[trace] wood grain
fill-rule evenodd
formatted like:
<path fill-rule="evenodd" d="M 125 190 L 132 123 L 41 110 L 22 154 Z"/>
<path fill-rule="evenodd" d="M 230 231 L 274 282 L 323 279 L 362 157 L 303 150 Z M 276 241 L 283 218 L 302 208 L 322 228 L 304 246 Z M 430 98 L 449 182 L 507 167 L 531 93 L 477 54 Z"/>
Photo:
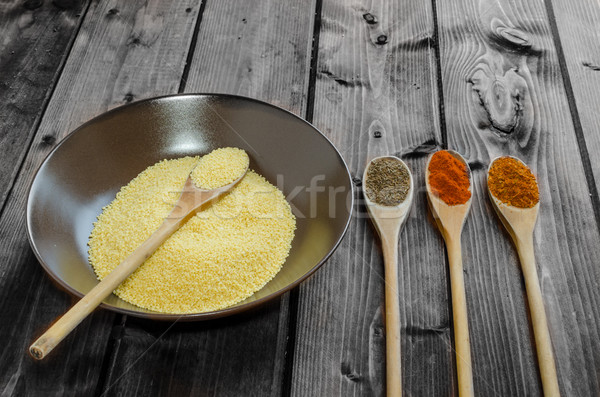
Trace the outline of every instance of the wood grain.
<path fill-rule="evenodd" d="M 112 106 L 128 101 L 134 96 L 164 94 L 176 90 L 179 84 L 198 9 L 185 12 L 188 2 L 133 1 L 124 3 L 115 1 L 111 2 L 93 3 L 87 13 L 70 55 L 48 105 L 0 220 L 0 259 L 0 291 L 2 320 L 1 337 L 12 342 L 3 347 L 0 376 L 0 384 L 7 395 L 92 395 L 96 390 L 114 315 L 100 310 L 87 320 L 42 363 L 36 363 L 26 354 L 26 346 L 48 326 L 52 320 L 65 311 L 71 303 L 69 297 L 51 284 L 29 248 L 25 232 L 25 204 L 29 186 L 36 170 L 44 158 L 60 139 L 82 122 Z"/>
<path fill-rule="evenodd" d="M 437 97 L 435 51 L 433 45 L 433 14 L 430 2 L 385 1 L 359 6 L 342 1 L 324 0 L 322 6 L 314 110 L 314 124 L 329 137 L 341 152 L 355 178 L 361 176 L 369 159 L 380 155 L 395 154 L 406 159 L 415 179 L 415 203 L 399 241 L 399 278 L 402 366 L 403 395 L 447 395 L 453 392 L 453 359 L 448 300 L 447 275 L 443 243 L 431 221 L 427 222 L 427 206 L 423 178 L 426 155 L 441 143 Z M 364 208 L 360 191 L 360 179 L 357 179 L 355 215 L 342 245 L 317 273 L 300 287 L 297 335 L 291 394 L 301 396 L 382 395 L 385 391 L 385 340 L 383 320 L 384 290 L 382 251 Z"/>
<path fill-rule="evenodd" d="M 561 392 L 569 396 L 595 395 L 599 389 L 600 349 L 598 335 L 600 317 L 599 252 L 593 249 L 600 236 L 593 218 L 592 207 L 556 52 L 543 1 L 522 2 L 485 0 L 478 1 L 439 2 L 438 7 L 442 77 L 449 147 L 461 152 L 472 165 L 475 184 L 472 213 L 465 230 L 463 245 L 471 249 L 464 254 L 476 395 L 537 395 L 541 394 L 539 376 L 518 260 L 506 234 L 498 234 L 499 222 L 495 218 L 485 192 L 485 170 L 490 159 L 500 154 L 512 154 L 524 160 L 537 174 L 540 187 L 541 207 L 534 242 L 539 276 L 554 349 Z"/>
<path fill-rule="evenodd" d="M 178 395 L 216 395 L 220 396 L 265 395 L 281 395 L 281 377 L 284 349 L 277 335 L 287 327 L 287 298 L 274 301 L 259 309 L 230 318 L 198 323 L 154 323 L 133 318 L 129 318 L 116 337 L 117 354 L 111 358 L 112 363 L 103 392 L 106 396 Z"/>
<path fill-rule="evenodd" d="M 305 4 L 287 0 L 283 2 L 270 0 L 256 5 L 251 2 L 225 1 L 217 1 L 207 4 L 202 21 L 185 91 L 190 92 L 211 92 L 235 94 L 251 97 L 266 101 L 289 110 L 301 117 L 306 113 L 315 2 L 311 0 Z"/>
<path fill-rule="evenodd" d="M 207 395 L 230 396 L 253 395 L 258 396 L 282 394 L 288 326 L 288 295 L 248 315 L 197 324 L 177 324 L 171 328 L 160 324 L 128 320 L 111 360 L 115 363 L 107 379 L 106 387 L 107 395 Z M 302 115 L 306 109 L 314 12 L 315 2 L 278 1 L 274 0 L 257 3 L 229 1 L 207 1 L 202 17 L 184 92 L 219 92 L 250 96 L 270 102 Z M 156 382 L 148 382 L 148 373 L 155 375 Z"/>
<path fill-rule="evenodd" d="M 588 159 L 598 191 L 600 187 L 600 156 L 596 155 L 600 152 L 600 102 L 600 37 L 598 27 L 600 23 L 600 2 L 592 0 L 582 0 L 575 2 L 560 0 L 550 2 L 553 6 L 553 14 L 561 46 L 566 67 L 569 79 L 566 88 L 568 94 L 572 91 L 576 114 L 575 127 L 580 128 L 589 154 Z"/>
<path fill-rule="evenodd" d="M 596 248 L 600 237 L 587 182 L 600 182 L 598 97 L 598 4 L 592 0 L 533 0 L 381 1 L 350 4 L 341 0 L 265 2 L 207 1 L 201 17 L 201 1 L 92 1 L 46 0 L 4 1 L 0 6 L 0 164 L 5 172 L 0 175 L 0 336 L 5 342 L 0 361 L 0 395 L 277 395 L 382 395 L 385 390 L 385 351 L 382 253 L 361 201 L 358 178 L 356 216 L 335 255 L 295 293 L 292 306 L 288 295 L 258 310 L 232 318 L 197 324 L 158 324 L 97 311 L 43 362 L 35 362 L 25 353 L 28 346 L 73 300 L 50 282 L 27 244 L 24 219 L 26 195 L 35 170 L 58 141 L 82 122 L 110 108 L 144 97 L 177 92 L 227 92 L 257 97 L 303 115 L 314 115 L 314 123 L 338 146 L 355 177 L 360 175 L 370 157 L 393 153 L 406 160 L 415 177 L 415 205 L 399 242 L 403 388 L 407 395 L 456 395 L 455 369 L 446 259 L 442 240 L 428 212 L 423 188 L 425 156 L 445 143 L 465 155 L 474 171 L 474 202 L 462 239 L 476 395 L 541 396 L 536 353 L 519 261 L 486 196 L 484 171 L 492 156 L 513 153 L 528 163 L 539 177 L 542 201 L 534 242 L 538 272 L 556 358 L 560 389 L 564 396 L 597 395 L 600 387 L 600 253 Z M 319 36 L 314 88 L 308 75 L 315 10 L 322 4 L 322 15 L 317 16 Z M 294 360 L 288 379 L 284 367 L 292 352 Z M 298 303 L 297 324 L 289 319 Z"/>
<path fill-rule="evenodd" d="M 71 42 L 77 33 L 82 14 L 86 8 L 89 1 L 79 1 L 61 5 L 61 2 L 23 1 L 5 1 L 0 4 L 0 68 L 0 144 L 0 166 L 3 171 L 0 175 L 0 207 L 1 209 L 12 186 L 47 102 L 69 51 Z"/>

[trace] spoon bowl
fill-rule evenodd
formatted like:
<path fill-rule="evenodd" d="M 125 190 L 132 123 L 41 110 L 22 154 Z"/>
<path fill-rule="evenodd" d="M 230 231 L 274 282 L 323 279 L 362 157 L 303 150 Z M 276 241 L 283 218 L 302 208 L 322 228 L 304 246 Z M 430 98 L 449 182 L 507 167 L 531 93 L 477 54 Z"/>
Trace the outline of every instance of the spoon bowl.
<path fill-rule="evenodd" d="M 445 202 L 437 195 L 433 191 L 429 182 L 430 175 L 429 166 L 433 155 L 429 157 L 426 167 L 426 175 L 425 175 L 428 203 L 437 224 L 445 240 L 460 237 L 461 232 L 471 207 L 472 197 L 467 200 L 464 204 L 454 205 L 449 205 Z M 451 150 L 447 150 L 451 155 L 465 165 L 470 185 L 469 190 L 473 192 L 472 185 L 471 171 L 467 162 L 458 152 Z"/>
<path fill-rule="evenodd" d="M 367 166 L 363 174 L 363 180 L 366 184 L 368 170 L 374 161 L 385 158 L 389 158 L 399 162 L 408 171 L 409 179 L 409 189 L 406 197 L 400 204 L 393 206 L 387 206 L 378 204 L 370 199 L 367 194 L 364 194 L 365 203 L 368 211 L 372 219 L 381 238 L 390 236 L 393 237 L 394 232 L 398 233 L 405 222 L 411 208 L 413 200 L 414 184 L 411 172 L 407 165 L 400 159 L 394 156 L 381 156 L 372 159 Z"/>
<path fill-rule="evenodd" d="M 494 196 L 488 184 L 488 194 L 493 207 L 497 215 L 515 243 L 516 244 L 517 240 L 528 236 L 532 234 L 535 226 L 539 210 L 539 202 L 532 207 L 528 208 L 521 208 L 503 203 L 501 200 Z M 491 168 L 496 161 L 501 158 L 511 158 L 519 162 L 524 166 L 528 168 L 526 164 L 516 157 L 510 156 L 502 156 L 494 159 L 488 167 L 487 174 L 489 175 Z"/>

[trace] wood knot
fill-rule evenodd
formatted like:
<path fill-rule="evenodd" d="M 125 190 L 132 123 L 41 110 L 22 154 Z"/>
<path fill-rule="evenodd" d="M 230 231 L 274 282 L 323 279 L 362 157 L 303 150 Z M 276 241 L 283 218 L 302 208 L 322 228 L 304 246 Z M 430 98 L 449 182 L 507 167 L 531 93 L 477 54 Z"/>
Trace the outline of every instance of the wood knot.
<path fill-rule="evenodd" d="M 348 79 L 346 79 L 336 76 L 335 74 L 328 70 L 322 70 L 319 72 L 323 75 L 333 79 L 336 83 L 344 87 L 349 87 L 362 86 L 364 85 L 363 81 L 360 80 L 360 76 L 353 76 Z"/>
<path fill-rule="evenodd" d="M 373 134 L 374 137 L 377 138 L 381 138 L 383 134 L 382 133 L 381 131 L 374 131 Z"/>
<path fill-rule="evenodd" d="M 61 10 L 69 10 L 75 8 L 76 4 L 76 0 L 53 0 L 52 3 L 53 5 Z"/>
<path fill-rule="evenodd" d="M 127 44 L 130 46 L 136 46 L 141 44 L 141 41 L 139 37 L 134 37 L 130 39 Z"/>
<path fill-rule="evenodd" d="M 341 368 L 341 373 L 344 377 L 353 382 L 360 382 L 361 378 L 359 374 L 354 371 L 351 370 L 350 365 L 346 363 L 342 363 Z"/>
<path fill-rule="evenodd" d="M 129 103 L 133 101 L 135 97 L 131 92 L 127 93 L 123 98 L 124 102 Z"/>
<path fill-rule="evenodd" d="M 110 16 L 114 16 L 118 14 L 119 12 L 119 10 L 115 8 L 112 8 L 108 10 L 107 15 Z"/>
<path fill-rule="evenodd" d="M 480 170 L 487 170 L 488 164 L 486 164 L 480 160 L 477 160 L 477 159 L 468 162 L 469 167 L 473 173 L 474 172 Z"/>
<path fill-rule="evenodd" d="M 378 22 L 376 17 L 370 13 L 367 13 L 363 14 L 363 17 L 367 23 L 373 25 L 371 24 L 375 24 Z"/>
<path fill-rule="evenodd" d="M 28 10 L 34 10 L 38 8 L 43 4 L 42 0 L 27 0 L 23 3 L 23 7 Z"/>
<path fill-rule="evenodd" d="M 377 44 L 382 45 L 386 44 L 388 41 L 388 37 L 386 35 L 382 34 L 377 37 Z"/>
<path fill-rule="evenodd" d="M 504 22 L 498 18 L 492 18 L 491 23 L 491 30 L 496 36 L 502 42 L 509 45 L 526 49 L 531 47 L 532 45 L 531 41 L 528 34 L 520 29 L 508 26 Z"/>
<path fill-rule="evenodd" d="M 46 134 L 48 135 L 44 135 L 41 140 L 44 144 L 51 145 L 55 143 L 56 142 L 56 138 L 54 136 L 50 135 Z"/>
<path fill-rule="evenodd" d="M 440 149 L 441 147 L 440 143 L 435 140 L 435 138 L 431 138 L 420 144 L 410 146 L 406 148 L 400 152 L 396 153 L 396 157 L 407 159 L 428 157 L 432 153 Z"/>
<path fill-rule="evenodd" d="M 482 67 L 477 69 L 469 81 L 472 85 L 472 89 L 477 93 L 480 104 L 487 115 L 488 120 L 495 129 L 505 134 L 509 134 L 513 133 L 519 123 L 523 113 L 524 106 L 523 102 L 525 91 L 522 87 L 526 87 L 526 81 L 518 74 L 516 69 L 510 69 L 502 75 L 494 74 L 486 64 Z"/>
<path fill-rule="evenodd" d="M 583 63 L 582 61 L 582 66 L 583 66 L 590 69 L 594 71 L 600 71 L 600 65 L 596 65 L 591 63 L 591 62 L 584 61 Z"/>
<path fill-rule="evenodd" d="M 355 186 L 359 187 L 362 186 L 362 181 L 361 179 L 357 177 L 353 177 L 352 179 L 352 183 L 353 182 Z"/>

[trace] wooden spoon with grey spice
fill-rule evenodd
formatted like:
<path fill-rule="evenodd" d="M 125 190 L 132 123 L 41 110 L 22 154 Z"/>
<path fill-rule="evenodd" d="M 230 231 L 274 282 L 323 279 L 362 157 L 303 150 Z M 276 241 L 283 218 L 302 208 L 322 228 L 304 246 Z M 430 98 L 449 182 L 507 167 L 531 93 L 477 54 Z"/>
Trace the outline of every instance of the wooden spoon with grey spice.
<path fill-rule="evenodd" d="M 401 367 L 398 286 L 398 240 L 401 229 L 409 213 L 413 198 L 413 180 L 410 170 L 402 160 L 393 156 L 386 156 L 373 159 L 366 167 L 363 178 L 366 205 L 374 225 L 381 239 L 384 259 L 385 281 L 385 313 L 386 335 L 386 380 L 388 396 L 401 396 Z"/>

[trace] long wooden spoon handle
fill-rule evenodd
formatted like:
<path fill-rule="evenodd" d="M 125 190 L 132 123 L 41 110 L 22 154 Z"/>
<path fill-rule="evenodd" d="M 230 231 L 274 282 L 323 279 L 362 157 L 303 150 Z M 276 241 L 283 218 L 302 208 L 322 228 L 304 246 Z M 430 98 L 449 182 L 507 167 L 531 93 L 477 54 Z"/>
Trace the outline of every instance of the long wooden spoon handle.
<path fill-rule="evenodd" d="M 560 394 L 553 352 L 542 295 L 536 268 L 534 254 L 533 239 L 533 235 L 528 235 L 517 242 L 518 250 L 525 282 L 533 328 L 544 396 L 549 397 L 560 396 Z"/>
<path fill-rule="evenodd" d="M 462 256 L 460 239 L 460 235 L 454 240 L 446 240 L 449 261 L 454 328 L 457 372 L 458 382 L 459 396 L 464 397 L 474 396 L 472 367 L 470 345 L 466 298 L 464 282 Z"/>
<path fill-rule="evenodd" d="M 401 382 L 401 347 L 400 330 L 398 282 L 398 255 L 397 236 L 396 238 L 382 239 L 382 244 L 384 260 L 385 280 L 385 313 L 386 335 L 386 388 L 388 397 L 400 397 L 402 393 Z"/>
<path fill-rule="evenodd" d="M 178 227 L 178 219 L 167 218 L 163 224 L 142 244 L 78 302 L 60 318 L 40 337 L 30 346 L 29 351 L 32 356 L 37 359 L 43 359 L 59 343 L 108 296 L 132 273 L 147 259 L 151 256 L 154 252 Z"/>

